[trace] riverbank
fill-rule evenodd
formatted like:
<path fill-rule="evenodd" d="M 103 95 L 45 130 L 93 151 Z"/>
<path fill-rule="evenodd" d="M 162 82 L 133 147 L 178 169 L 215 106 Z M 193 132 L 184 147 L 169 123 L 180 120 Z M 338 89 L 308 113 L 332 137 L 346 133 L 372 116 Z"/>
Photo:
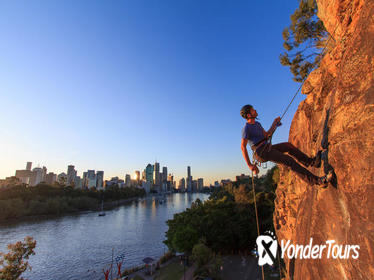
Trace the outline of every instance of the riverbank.
<path fill-rule="evenodd" d="M 101 209 L 100 201 L 98 199 L 97 203 L 97 207 L 86 209 L 80 210 L 78 209 L 59 214 L 49 214 L 27 215 L 15 218 L 2 219 L 0 218 L 0 226 L 14 225 L 15 224 L 25 222 L 30 222 L 46 220 L 53 219 L 70 216 L 74 216 L 88 213 L 99 212 Z M 137 200 L 141 198 L 145 198 L 147 196 L 137 196 L 134 197 L 112 201 L 108 201 L 104 202 L 104 210 L 111 210 L 115 208 Z"/>
<path fill-rule="evenodd" d="M 80 213 L 83 211 L 94 211 L 101 210 L 101 203 L 103 200 L 108 209 L 112 208 L 132 200 L 145 196 L 144 189 L 133 187 L 120 188 L 117 186 L 112 186 L 108 187 L 104 190 L 88 189 L 79 189 L 68 186 L 53 186 L 44 184 L 40 184 L 34 187 L 29 187 L 25 185 L 10 186 L 0 189 L 0 223 L 6 223 L 10 221 L 17 221 L 25 218 L 28 219 L 37 217 L 57 217 L 69 214 Z"/>

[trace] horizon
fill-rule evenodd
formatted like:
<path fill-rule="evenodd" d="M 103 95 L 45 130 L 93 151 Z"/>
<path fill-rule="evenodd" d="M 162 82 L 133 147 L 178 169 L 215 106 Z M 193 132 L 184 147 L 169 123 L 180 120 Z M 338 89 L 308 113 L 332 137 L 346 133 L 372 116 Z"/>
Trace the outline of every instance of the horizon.
<path fill-rule="evenodd" d="M 100 1 L 30 2 L 10 2 L 3 2 L 0 12 L 1 35 L 0 56 L 3 65 L 0 75 L 2 106 L 0 117 L 3 121 L 0 150 L 0 178 L 12 176 L 17 169 L 22 169 L 27 161 L 43 165 L 53 172 L 64 170 L 72 163 L 79 172 L 91 169 L 104 171 L 105 179 L 141 170 L 155 159 L 173 172 L 176 181 L 185 176 L 187 166 L 191 166 L 193 176 L 210 184 L 223 179 L 232 179 L 241 174 L 250 174 L 240 151 L 241 130 L 245 122 L 238 113 L 244 104 L 252 104 L 257 110 L 262 124 L 267 131 L 275 117 L 280 115 L 299 86 L 292 78 L 290 70 L 279 63 L 279 56 L 283 51 L 282 30 L 290 24 L 290 16 L 297 7 L 298 1 L 267 3 L 196 1 L 165 1 L 161 3 L 142 1 L 130 1 L 107 4 Z M 273 138 L 273 143 L 286 142 L 291 122 L 298 105 L 305 97 L 300 94 L 290 108 Z M 261 170 L 259 176 L 267 171 Z"/>

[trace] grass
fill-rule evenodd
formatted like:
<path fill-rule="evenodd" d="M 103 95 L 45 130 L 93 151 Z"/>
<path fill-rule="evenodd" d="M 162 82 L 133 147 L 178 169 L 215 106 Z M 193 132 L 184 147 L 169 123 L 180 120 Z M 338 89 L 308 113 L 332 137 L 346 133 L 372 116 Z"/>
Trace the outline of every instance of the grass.
<path fill-rule="evenodd" d="M 158 272 L 155 278 L 155 280 L 173 280 L 180 279 L 183 275 L 183 267 L 178 260 L 177 258 L 175 261 L 173 261 L 169 264 L 161 268 Z"/>

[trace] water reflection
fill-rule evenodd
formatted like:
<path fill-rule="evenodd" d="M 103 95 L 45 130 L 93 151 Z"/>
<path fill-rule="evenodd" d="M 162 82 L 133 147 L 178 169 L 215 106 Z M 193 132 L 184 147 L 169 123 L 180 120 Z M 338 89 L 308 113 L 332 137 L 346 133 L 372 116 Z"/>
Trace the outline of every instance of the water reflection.
<path fill-rule="evenodd" d="M 172 218 L 174 214 L 183 211 L 197 198 L 205 200 L 209 197 L 204 194 L 174 194 L 166 197 L 166 201 L 161 205 L 155 198 L 148 198 L 138 202 L 135 201 L 106 212 L 106 216 L 99 217 L 97 212 L 93 212 L 46 219 L 39 218 L 32 221 L 26 221 L 18 223 L 12 223 L 0 226 L 0 251 L 6 251 L 6 245 L 21 240 L 28 235 L 32 236 L 37 242 L 35 256 L 31 256 L 29 262 L 33 268 L 31 272 L 26 272 L 23 276 L 31 280 L 36 279 L 103 279 L 102 270 L 105 266 L 109 266 L 112 258 L 112 248 L 115 256 L 125 253 L 124 268 L 141 264 L 141 260 L 147 256 L 154 258 L 160 257 L 164 252 L 165 248 L 163 242 L 167 226 L 165 221 Z"/>

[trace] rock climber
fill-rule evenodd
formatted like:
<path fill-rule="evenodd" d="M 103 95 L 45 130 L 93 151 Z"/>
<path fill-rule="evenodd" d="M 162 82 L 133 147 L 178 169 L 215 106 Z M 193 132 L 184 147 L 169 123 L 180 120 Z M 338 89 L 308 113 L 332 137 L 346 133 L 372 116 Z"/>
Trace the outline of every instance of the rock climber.
<path fill-rule="evenodd" d="M 272 145 L 268 140 L 272 135 L 277 127 L 281 125 L 281 118 L 277 117 L 268 131 L 265 131 L 262 126 L 258 121 L 255 121 L 258 115 L 256 110 L 250 105 L 244 105 L 240 112 L 241 116 L 246 120 L 245 126 L 243 127 L 241 145 L 243 156 L 250 170 L 256 175 L 259 171 L 255 163 L 252 164 L 248 155 L 247 146 L 248 142 L 254 154 L 255 159 L 261 162 L 271 161 L 275 163 L 284 165 L 290 168 L 303 180 L 311 185 L 327 185 L 332 179 L 332 174 L 328 174 L 322 177 L 318 177 L 304 167 L 314 167 L 319 168 L 321 165 L 321 157 L 322 151 L 318 152 L 315 157 L 309 157 L 292 144 L 288 142 Z"/>

